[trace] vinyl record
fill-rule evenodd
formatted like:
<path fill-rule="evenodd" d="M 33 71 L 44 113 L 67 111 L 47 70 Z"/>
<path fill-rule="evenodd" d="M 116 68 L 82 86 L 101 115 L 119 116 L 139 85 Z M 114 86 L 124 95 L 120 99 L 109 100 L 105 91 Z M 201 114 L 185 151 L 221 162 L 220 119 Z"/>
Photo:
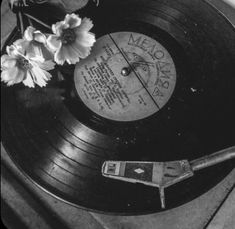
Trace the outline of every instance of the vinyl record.
<path fill-rule="evenodd" d="M 235 145 L 235 30 L 232 24 L 218 11 L 203 0 L 180 1 L 150 0 L 132 0 L 120 1 L 102 0 L 98 7 L 90 3 L 77 13 L 82 17 L 92 18 L 94 25 L 91 31 L 96 34 L 96 42 L 89 57 L 79 62 L 76 66 L 68 65 L 53 70 L 53 78 L 45 88 L 30 89 L 19 84 L 9 88 L 2 84 L 2 141 L 7 151 L 18 167 L 38 185 L 53 195 L 73 205 L 90 210 L 115 214 L 143 214 L 162 211 L 157 188 L 109 179 L 101 175 L 102 163 L 107 160 L 138 161 L 169 161 L 187 159 L 192 160 L 230 146 Z M 200 171 L 191 178 L 166 189 L 166 209 L 177 207 L 198 197 L 220 182 L 234 167 L 234 161 L 229 161 Z M 134 70 L 129 68 L 128 62 L 131 62 Z M 16 34 L 9 43 L 20 35 Z"/>

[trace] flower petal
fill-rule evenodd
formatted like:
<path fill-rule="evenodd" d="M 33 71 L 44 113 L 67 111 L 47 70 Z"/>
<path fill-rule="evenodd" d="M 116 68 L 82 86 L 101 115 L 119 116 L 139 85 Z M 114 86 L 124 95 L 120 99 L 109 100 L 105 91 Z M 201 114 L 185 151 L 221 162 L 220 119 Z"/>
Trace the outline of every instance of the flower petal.
<path fill-rule="evenodd" d="M 50 49 L 49 48 L 45 43 L 43 46 L 42 44 L 42 53 L 45 60 L 53 60 L 54 58 L 54 52 Z"/>
<path fill-rule="evenodd" d="M 48 61 L 44 61 L 43 63 L 38 63 L 38 66 L 42 69 L 48 71 L 54 69 L 55 65 L 55 63 L 51 60 L 46 60 Z"/>
<path fill-rule="evenodd" d="M 20 69 L 18 69 L 17 77 L 13 80 L 12 79 L 13 83 L 13 84 L 17 84 L 22 82 L 25 78 L 26 74 L 26 71 L 24 71 Z"/>
<path fill-rule="evenodd" d="M 67 55 L 66 61 L 70 64 L 74 64 L 78 62 L 79 62 L 79 54 L 75 48 L 71 45 L 67 45 L 66 47 Z"/>
<path fill-rule="evenodd" d="M 47 45 L 49 48 L 50 49 L 53 51 L 55 51 L 59 49 L 60 49 L 60 48 L 62 44 L 62 43 L 58 36 L 56 35 L 50 35 L 47 39 Z"/>
<path fill-rule="evenodd" d="M 17 51 L 18 52 L 22 54 L 23 55 L 24 55 L 26 50 L 27 50 L 29 45 L 31 42 L 24 39 L 20 39 L 16 40 L 13 44 L 15 47 Z"/>
<path fill-rule="evenodd" d="M 57 64 L 63 65 L 66 59 L 67 55 L 67 53 L 64 47 L 62 46 L 60 49 L 55 52 L 54 59 Z"/>
<path fill-rule="evenodd" d="M 15 82 L 19 83 L 23 81 L 25 79 L 26 75 L 27 72 L 22 70 L 19 70 L 17 79 L 19 79 Z"/>
<path fill-rule="evenodd" d="M 57 23 L 52 25 L 52 29 L 53 33 L 57 35 L 58 36 L 60 36 L 61 35 L 63 30 L 69 27 L 69 24 L 68 24 L 63 21 L 59 21 L 61 22 L 57 22 Z"/>
<path fill-rule="evenodd" d="M 85 47 L 81 45 L 80 44 L 79 40 L 78 42 L 76 41 L 72 46 L 76 51 L 77 52 L 79 57 L 82 58 L 84 58 L 88 56 L 90 52 L 91 47 L 90 49 L 90 47 Z"/>
<path fill-rule="evenodd" d="M 34 34 L 34 40 L 40 43 L 41 43 L 45 44 L 46 42 L 46 36 L 42 33 L 39 31 L 35 31 Z"/>
<path fill-rule="evenodd" d="M 31 72 L 33 79 L 34 82 L 41 87 L 42 87 L 46 86 L 47 82 L 51 77 L 52 76 L 48 73 L 49 74 L 45 74 L 46 71 L 43 71 L 41 68 L 37 67 L 33 67 L 31 70 Z"/>
<path fill-rule="evenodd" d="M 16 67 L 12 68 L 6 70 L 1 73 L 1 80 L 6 83 L 9 81 L 10 81 L 17 77 L 18 69 L 19 68 L 14 68 Z"/>
<path fill-rule="evenodd" d="M 85 47 L 90 47 L 94 45 L 92 44 L 94 44 L 96 40 L 95 39 L 95 35 L 91 33 L 87 32 L 85 32 L 75 31 L 75 32 L 77 36 L 76 41 L 81 45 Z"/>
<path fill-rule="evenodd" d="M 26 53 L 26 57 L 28 58 L 32 58 L 36 57 L 41 58 L 44 62 L 44 58 L 42 52 L 42 48 L 43 44 L 32 42 L 30 42 L 30 43 L 26 51 L 27 51 Z"/>
<path fill-rule="evenodd" d="M 26 78 L 23 82 L 24 85 L 30 87 L 30 88 L 34 88 L 35 86 L 30 72 L 28 70 L 26 77 Z"/>
<path fill-rule="evenodd" d="M 55 61 L 59 64 L 63 65 L 65 61 L 69 64 L 74 64 L 79 61 L 79 56 L 77 51 L 70 45 L 65 45 L 67 46 L 62 46 L 62 47 L 59 52 L 55 54 Z"/>
<path fill-rule="evenodd" d="M 69 25 L 69 28 L 73 28 L 78 26 L 80 25 L 82 20 L 81 19 L 79 16 L 73 13 L 71 14 L 67 14 L 65 17 L 65 23 Z"/>
<path fill-rule="evenodd" d="M 23 73 L 25 72 L 16 67 L 12 67 L 14 68 L 11 68 L 2 72 L 1 75 L 1 81 L 5 82 L 8 86 L 12 86 L 11 85 L 19 83 L 23 81 L 25 73 Z"/>
<path fill-rule="evenodd" d="M 52 75 L 48 72 L 44 70 L 42 70 L 45 75 L 45 76 L 47 79 L 47 81 L 51 79 L 52 77 Z"/>
<path fill-rule="evenodd" d="M 18 58 L 17 57 L 19 54 L 17 50 L 17 47 L 13 45 L 8 46 L 6 47 L 6 51 L 8 55 L 14 58 Z"/>
<path fill-rule="evenodd" d="M 4 70 L 8 68 L 11 68 L 15 66 L 17 62 L 16 58 L 12 57 L 8 55 L 4 54 L 5 55 L 1 56 L 1 69 Z"/>
<path fill-rule="evenodd" d="M 35 28 L 31 26 L 28 26 L 24 33 L 24 39 L 26 39 L 28 41 L 32 41 L 34 37 L 33 34 L 35 30 Z"/>
<path fill-rule="evenodd" d="M 2 71 L 1 74 L 1 81 L 5 83 L 6 83 L 12 80 L 10 77 L 9 70 L 4 70 L 6 71 Z"/>
<path fill-rule="evenodd" d="M 8 55 L 13 57 L 17 57 L 19 55 L 24 55 L 26 50 L 27 50 L 28 47 L 31 42 L 28 41 L 24 39 L 20 39 L 16 40 L 12 45 L 6 47 L 6 50 Z"/>
<path fill-rule="evenodd" d="M 30 58 L 30 62 L 32 65 L 37 67 L 38 65 L 45 62 L 45 58 L 44 60 L 43 56 L 39 55 L 31 57 Z"/>
<path fill-rule="evenodd" d="M 77 29 L 81 32 L 84 31 L 88 32 L 93 26 L 93 22 L 88 18 L 84 18 L 83 20 L 82 18 L 81 25 L 77 28 L 75 29 Z"/>

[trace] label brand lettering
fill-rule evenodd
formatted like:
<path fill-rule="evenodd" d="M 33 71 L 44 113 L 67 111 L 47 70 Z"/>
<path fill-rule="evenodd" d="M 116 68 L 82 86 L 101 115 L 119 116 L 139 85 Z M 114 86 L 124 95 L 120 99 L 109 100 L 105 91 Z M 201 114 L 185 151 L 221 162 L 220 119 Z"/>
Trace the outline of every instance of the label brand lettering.
<path fill-rule="evenodd" d="M 129 37 L 128 44 L 129 45 L 135 46 L 140 48 L 148 53 L 154 59 L 159 59 L 157 60 L 164 58 L 164 51 L 160 50 L 157 46 L 157 43 L 152 40 L 146 38 L 140 35 L 136 36 L 131 33 Z"/>

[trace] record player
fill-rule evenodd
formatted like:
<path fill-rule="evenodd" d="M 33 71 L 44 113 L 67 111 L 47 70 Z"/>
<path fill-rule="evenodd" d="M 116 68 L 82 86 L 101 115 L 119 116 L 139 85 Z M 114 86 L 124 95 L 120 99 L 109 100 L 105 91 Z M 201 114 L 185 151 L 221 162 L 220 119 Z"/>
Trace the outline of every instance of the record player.
<path fill-rule="evenodd" d="M 144 162 L 168 162 L 186 159 L 190 161 L 235 145 L 235 107 L 235 67 L 235 32 L 233 23 L 220 12 L 205 1 L 133 1 L 102 1 L 97 6 L 90 2 L 78 12 L 81 16 L 91 17 L 95 25 L 93 31 L 96 35 L 97 41 L 89 57 L 81 61 L 75 66 L 64 66 L 60 68 L 46 88 L 32 90 L 18 85 L 12 88 L 2 85 L 2 105 L 4 110 L 2 120 L 2 142 L 11 158 L 21 171 L 35 183 L 51 194 L 74 206 L 97 212 L 122 215 L 136 215 L 154 213 L 178 207 L 202 195 L 223 180 L 234 169 L 234 158 L 201 171 L 194 176 L 170 187 L 165 190 L 166 204 L 163 209 L 156 189 L 138 182 L 134 184 L 102 176 L 102 166 L 105 161 Z M 27 15 L 36 15 L 49 24 L 64 15 L 62 11 L 50 18 L 42 19 L 32 4 L 32 8 L 23 9 L 24 23 L 27 24 Z M 6 44 L 17 38 L 19 34 L 16 29 Z M 43 30 L 47 29 L 35 22 L 35 26 Z M 136 168 L 139 175 L 144 168 Z M 59 79 L 59 74 L 63 75 L 63 80 Z"/>

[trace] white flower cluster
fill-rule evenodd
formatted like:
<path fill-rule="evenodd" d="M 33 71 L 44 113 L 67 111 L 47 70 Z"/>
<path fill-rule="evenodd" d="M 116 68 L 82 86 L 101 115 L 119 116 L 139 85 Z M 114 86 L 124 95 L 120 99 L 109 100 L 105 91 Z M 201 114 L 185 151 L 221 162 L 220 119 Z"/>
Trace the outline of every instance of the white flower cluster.
<path fill-rule="evenodd" d="M 67 14 L 64 20 L 52 25 L 52 32 L 55 34 L 44 34 L 38 30 L 30 26 L 25 30 L 23 38 L 16 41 L 10 46 L 6 47 L 7 54 L 1 55 L 1 81 L 5 82 L 9 86 L 16 84 L 21 83 L 29 87 L 35 87 L 35 85 L 42 87 L 46 86 L 48 80 L 50 80 L 52 76 L 48 71 L 54 69 L 55 63 L 62 65 L 66 62 L 69 64 L 76 64 L 81 58 L 85 58 L 90 54 L 91 48 L 95 41 L 95 35 L 89 32 L 93 25 L 92 21 L 87 18 L 81 19 L 77 14 Z"/>

